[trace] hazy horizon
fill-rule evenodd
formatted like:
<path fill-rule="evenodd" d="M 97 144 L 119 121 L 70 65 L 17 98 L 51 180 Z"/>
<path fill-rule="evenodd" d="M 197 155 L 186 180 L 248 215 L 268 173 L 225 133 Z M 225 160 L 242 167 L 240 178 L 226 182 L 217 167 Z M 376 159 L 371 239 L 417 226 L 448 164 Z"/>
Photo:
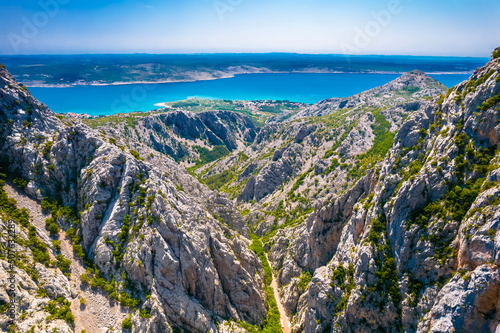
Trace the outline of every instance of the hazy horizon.
<path fill-rule="evenodd" d="M 30 53 L 22 54 L 0 54 L 0 57 L 19 57 L 42 56 L 102 56 L 125 55 L 159 55 L 157 56 L 166 55 L 269 55 L 274 54 L 293 55 L 326 56 L 334 56 L 365 57 L 410 57 L 423 58 L 427 57 L 432 58 L 462 58 L 485 59 L 490 59 L 491 51 L 489 55 L 479 56 L 471 56 L 449 55 L 422 55 L 400 54 L 354 54 L 332 53 L 312 53 L 290 52 L 174 52 L 156 53 L 150 52 L 116 53 L 105 52 L 101 53 L 38 53 L 28 54 Z"/>
<path fill-rule="evenodd" d="M 500 12 L 500 2 L 491 0 L 440 2 L 425 0 L 417 2 L 409 0 L 335 2 L 328 0 L 273 0 L 186 0 L 182 1 L 138 0 L 83 1 L 79 0 L 28 0 L 22 3 L 9 2 L 0 4 L 0 16 L 4 24 L 0 28 L 0 55 L 100 54 L 210 54 L 233 53 L 270 53 L 384 55 L 474 57 L 489 57 L 493 49 L 500 45 L 500 26 L 496 23 Z"/>

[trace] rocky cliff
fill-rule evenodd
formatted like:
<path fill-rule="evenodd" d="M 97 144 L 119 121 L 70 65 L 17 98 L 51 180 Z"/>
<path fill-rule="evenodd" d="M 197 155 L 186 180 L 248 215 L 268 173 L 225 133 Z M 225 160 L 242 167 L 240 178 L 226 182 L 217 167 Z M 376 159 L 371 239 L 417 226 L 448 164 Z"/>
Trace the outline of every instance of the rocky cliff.
<path fill-rule="evenodd" d="M 497 179 L 498 169 L 500 66 L 497 58 L 478 70 L 469 79 L 451 89 L 435 103 L 421 104 L 401 126 L 385 159 L 346 192 L 316 204 L 313 212 L 301 225 L 280 231 L 269 240 L 269 258 L 282 286 L 282 293 L 296 331 L 313 332 L 372 332 L 376 331 L 441 332 L 495 331 L 500 322 L 498 315 L 499 281 L 497 246 L 498 219 L 495 210 L 500 192 Z M 313 276 L 304 292 L 298 287 L 301 277 L 308 272 Z"/>
<path fill-rule="evenodd" d="M 221 156 L 251 144 L 259 130 L 248 116 L 228 111 L 209 111 L 197 113 L 182 110 L 170 111 L 163 108 L 147 114 L 120 115 L 85 121 L 86 123 L 114 138 L 118 139 L 131 148 L 139 148 L 143 143 L 158 152 L 171 157 L 177 161 L 185 161 L 189 163 L 202 157 L 203 153 L 215 148 L 221 151 Z"/>
<path fill-rule="evenodd" d="M 42 201 L 42 208 L 51 212 L 51 218 L 45 223 L 53 238 L 48 238 L 46 230 L 36 230 L 45 252 L 57 254 L 52 240 L 71 238 L 74 249 L 87 269 L 84 278 L 71 274 L 61 279 L 57 289 L 63 291 L 34 296 L 36 288 L 30 287 L 24 292 L 31 294 L 18 309 L 24 313 L 32 313 L 48 307 L 53 300 L 69 302 L 73 296 L 65 285 L 69 280 L 79 284 L 86 284 L 109 293 L 109 299 L 140 310 L 131 317 L 135 331 L 169 332 L 180 328 L 195 332 L 216 331 L 220 321 L 231 320 L 259 324 L 266 316 L 262 266 L 256 255 L 249 250 L 248 229 L 241 222 L 241 216 L 232 203 L 200 184 L 175 162 L 143 145 L 139 152 L 126 149 L 110 138 L 80 123 L 62 121 L 44 105 L 35 100 L 24 87 L 15 82 L 5 68 L 0 69 L 0 143 L 2 171 L 31 197 Z M 35 276 L 43 274 L 43 266 L 36 266 L 22 276 L 26 283 L 43 287 L 42 281 Z M 34 323 L 30 316 L 24 316 L 15 326 L 24 332 L 30 329 L 25 322 Z M 28 233 L 30 223 L 18 226 L 20 233 Z M 109 323 L 109 327 L 120 328 L 120 323 Z M 25 275 L 37 271 L 30 281 Z M 4 225 L 9 216 L 2 213 Z M 45 264 L 50 267 L 56 266 L 49 261 Z M 7 320 L 3 317 L 4 329 Z M 19 246 L 28 245 L 20 241 Z"/>
<path fill-rule="evenodd" d="M 349 98 L 350 104 L 334 106 L 332 100 L 322 101 L 300 112 L 291 120 L 280 123 L 270 122 L 259 131 L 251 145 L 203 168 L 199 178 L 213 188 L 217 188 L 234 198 L 242 210 L 251 212 L 245 217 L 256 234 L 262 237 L 288 225 L 299 224 L 310 214 L 316 201 L 328 199 L 331 195 L 340 193 L 350 188 L 383 158 L 392 145 L 394 137 L 407 116 L 416 110 L 431 104 L 430 100 L 445 92 L 444 86 L 421 71 L 411 71 L 383 86 Z M 419 91 L 429 95 L 424 100 Z M 315 110 L 321 110 L 319 116 Z"/>
<path fill-rule="evenodd" d="M 125 132 L 126 121 L 94 130 L 74 119 L 57 116 L 30 96 L 3 68 L 0 73 L 0 132 L 1 166 L 7 182 L 0 194 L 1 221 L 15 220 L 21 239 L 17 249 L 29 256 L 15 271 L 24 277 L 22 315 L 16 329 L 47 331 L 59 322 L 62 330 L 72 332 L 86 316 L 72 308 L 76 318 L 65 320 L 65 306 L 85 294 L 95 303 L 99 292 L 111 304 L 120 304 L 108 319 L 87 313 L 96 324 L 109 321 L 114 330 L 194 332 L 276 332 L 279 313 L 270 288 L 273 277 L 293 332 L 495 332 L 499 323 L 500 276 L 497 234 L 500 224 L 496 207 L 500 202 L 500 166 L 498 146 L 500 139 L 500 61 L 497 50 L 492 60 L 465 81 L 449 90 L 425 74 L 414 70 L 385 85 L 348 98 L 325 100 L 289 117 L 277 117 L 258 130 L 246 117 L 222 110 L 194 114 L 186 111 L 160 112 L 143 117 Z M 49 219 L 41 223 L 39 215 L 13 209 L 12 184 L 16 184 L 31 198 L 38 199 Z M 166 155 L 176 156 L 173 147 L 186 147 L 196 163 L 187 165 L 190 173 Z M 68 248 L 80 266 L 69 266 L 59 254 L 69 255 Z M 4 282 L 8 275 L 4 256 L 0 277 Z M 1 306 L 5 306 L 9 296 L 0 293 Z M 201 162 L 203 154 L 217 155 Z M 217 154 L 220 145 L 228 151 Z M 4 329 L 8 320 L 2 314 Z"/>
<path fill-rule="evenodd" d="M 384 85 L 360 93 L 346 98 L 337 98 L 327 99 L 313 105 L 294 116 L 295 119 L 311 116 L 322 116 L 344 108 L 357 108 L 369 106 L 378 107 L 392 106 L 406 102 L 410 100 L 434 96 L 441 93 L 446 87 L 442 84 L 421 71 L 417 70 L 413 70 L 402 75 L 396 79 Z"/>

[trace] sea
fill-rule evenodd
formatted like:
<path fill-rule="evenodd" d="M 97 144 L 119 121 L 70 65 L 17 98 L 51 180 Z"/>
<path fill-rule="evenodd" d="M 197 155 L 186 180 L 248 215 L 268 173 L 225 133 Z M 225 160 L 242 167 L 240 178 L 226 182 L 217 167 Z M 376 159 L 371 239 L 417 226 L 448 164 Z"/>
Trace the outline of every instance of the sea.
<path fill-rule="evenodd" d="M 65 75 L 77 76 L 78 69 L 93 63 L 99 63 L 115 61 L 119 63 L 152 61 L 160 63 L 198 63 L 204 61 L 211 64 L 226 63 L 239 64 L 253 62 L 272 64 L 274 69 L 288 66 L 306 68 L 309 63 L 314 63 L 316 67 L 325 66 L 339 72 L 333 73 L 284 73 L 238 74 L 230 78 L 189 82 L 153 83 L 140 83 L 117 85 L 78 85 L 66 87 L 28 87 L 34 97 L 44 103 L 55 112 L 88 114 L 93 116 L 159 109 L 159 103 L 176 101 L 194 98 L 235 100 L 286 100 L 312 104 L 328 98 L 349 96 L 384 84 L 413 69 L 420 69 L 445 85 L 451 87 L 467 79 L 477 67 L 487 63 L 487 58 L 424 57 L 400 56 L 355 56 L 347 62 L 343 56 L 306 55 L 290 54 L 238 55 L 204 55 L 108 55 L 82 55 L 69 57 L 55 56 L 30 56 L 0 57 L 0 61 L 21 78 L 29 71 L 37 71 L 42 74 L 46 67 L 51 70 L 69 67 L 74 71 Z M 68 62 L 73 65 L 64 67 L 64 62 Z"/>
<path fill-rule="evenodd" d="M 160 108 L 157 104 L 194 98 L 237 100 L 286 100 L 305 103 L 315 103 L 328 98 L 349 96 L 384 84 L 398 77 L 400 74 L 369 74 L 347 73 L 331 74 L 296 73 L 292 74 L 240 74 L 231 78 L 203 81 L 148 84 L 107 85 L 99 86 L 43 87 L 28 87 L 33 96 L 48 106 L 56 113 L 78 113 L 92 115 L 106 115 L 139 111 L 147 111 Z M 469 77 L 469 74 L 432 74 L 431 76 L 449 87 L 453 86 Z"/>

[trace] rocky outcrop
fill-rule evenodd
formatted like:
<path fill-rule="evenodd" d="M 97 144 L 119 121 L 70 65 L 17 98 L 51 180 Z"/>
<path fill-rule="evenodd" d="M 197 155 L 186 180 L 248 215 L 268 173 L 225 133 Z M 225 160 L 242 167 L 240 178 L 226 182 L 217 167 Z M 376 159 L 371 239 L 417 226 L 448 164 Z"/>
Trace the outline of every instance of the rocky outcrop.
<path fill-rule="evenodd" d="M 151 314 L 150 319 L 135 313 L 131 316 L 135 331 L 242 332 L 238 320 L 253 324 L 262 323 L 266 315 L 263 269 L 257 256 L 249 250 L 251 229 L 262 241 L 294 332 L 465 332 L 473 330 L 494 332 L 500 324 L 500 281 L 498 240 L 500 192 L 499 122 L 500 64 L 495 58 L 464 82 L 438 97 L 445 87 L 423 73 L 415 70 L 381 87 L 351 97 L 323 101 L 298 114 L 290 121 L 270 122 L 258 132 L 246 118 L 227 112 L 190 113 L 182 112 L 152 114 L 137 121 L 136 153 L 120 146 L 115 140 L 127 141 L 118 128 L 114 140 L 77 122 L 62 122 L 21 88 L 4 70 L 0 74 L 0 103 L 2 165 L 12 178 L 27 180 L 25 191 L 33 197 L 48 197 L 79 212 L 78 223 L 61 216 L 57 222 L 61 228 L 75 227 L 86 252 L 106 278 L 114 280 L 119 291 L 139 299 L 139 308 Z M 228 193 L 222 194 L 209 190 L 163 153 L 177 154 L 175 147 L 224 146 L 233 153 L 205 166 L 198 174 Z M 64 275 L 39 267 L 51 297 L 69 293 Z"/>
<path fill-rule="evenodd" d="M 61 220 L 60 227 L 74 227 L 81 238 L 83 248 L 108 280 L 115 280 L 121 292 L 131 293 L 126 287 L 135 289 L 133 296 L 139 299 L 140 307 L 151 310 L 152 318 L 136 326 L 136 330 L 168 331 L 170 326 L 196 332 L 217 331 L 216 322 L 231 318 L 255 324 L 261 323 L 266 315 L 262 279 L 263 274 L 260 261 L 248 248 L 249 240 L 239 235 L 237 228 L 245 235 L 248 231 L 231 202 L 218 197 L 188 174 L 172 160 L 143 146 L 139 156 L 121 148 L 97 132 L 80 123 L 61 122 L 46 106 L 38 102 L 7 73 L 5 69 L 0 69 L 0 149 L 2 153 L 2 167 L 10 176 L 28 180 L 27 191 L 33 195 L 46 197 L 80 212 L 79 224 Z M 222 141 L 229 140 L 223 125 L 211 128 Z M 148 157 L 147 162 L 140 155 Z"/>
<path fill-rule="evenodd" d="M 340 221 L 336 237 L 315 250 L 312 244 L 303 247 L 297 240 L 303 238 L 319 239 L 310 230 L 299 227 L 278 233 L 273 239 L 270 258 L 281 275 L 297 276 L 305 269 L 313 272 L 308 289 L 289 310 L 296 320 L 295 331 L 314 332 L 328 331 L 341 332 L 367 332 L 380 331 L 395 332 L 403 329 L 408 332 L 495 331 L 500 323 L 498 312 L 499 293 L 496 244 L 498 221 L 495 210 L 500 194 L 497 182 L 498 156 L 495 151 L 498 140 L 499 62 L 493 59 L 488 65 L 477 70 L 470 79 L 458 85 L 437 103 L 419 103 L 418 108 L 401 127 L 387 156 L 377 169 L 365 194 L 356 198 L 350 215 Z M 307 220 L 310 224 L 314 216 L 331 205 L 327 202 L 316 206 L 315 211 Z M 283 287 L 283 298 L 288 299 L 297 292 L 295 288 Z M 306 259 L 323 254 L 328 247 L 332 249 L 320 262 Z M 281 265 L 281 261 L 300 249 L 307 250 Z M 279 282 L 286 285 L 290 279 Z M 310 261 L 318 267 L 310 267 Z"/>
<path fill-rule="evenodd" d="M 305 222 L 297 227 L 280 231 L 272 240 L 270 244 L 269 257 L 273 265 L 273 269 L 279 272 L 278 277 L 279 284 L 284 286 L 282 291 L 288 313 L 301 315 L 306 305 L 312 306 L 306 300 L 307 295 L 298 296 L 304 293 L 298 287 L 299 276 L 304 272 L 314 272 L 327 264 L 335 253 L 342 240 L 343 229 L 353 214 L 353 207 L 359 200 L 364 198 L 372 191 L 375 184 L 375 175 L 371 173 L 357 182 L 353 188 L 340 197 L 332 196 L 323 204 L 318 202 L 313 213 L 307 218 Z M 355 227 L 355 232 L 359 234 L 364 227 L 363 221 L 359 221 Z M 317 296 L 312 296 L 308 299 L 312 302 Z"/>
<path fill-rule="evenodd" d="M 7 286 L 13 281 L 9 279 L 13 276 L 18 287 L 15 296 L 19 303 L 16 308 L 30 315 L 26 319 L 18 322 L 18 331 L 23 332 L 28 332 L 33 327 L 40 325 L 44 331 L 51 331 L 56 329 L 60 332 L 68 333 L 73 331 L 71 325 L 61 319 L 51 320 L 41 325 L 38 323 L 43 322 L 51 314 L 45 310 L 50 300 L 60 297 L 67 298 L 71 298 L 71 292 L 68 280 L 61 272 L 56 269 L 45 268 L 43 265 L 38 264 L 37 271 L 40 271 L 40 277 L 35 281 L 22 269 L 15 266 L 11 276 L 10 265 L 7 261 L 0 260 L 0 282 L 3 286 Z M 3 332 L 9 331 L 10 324 L 5 312 L 0 317 L 0 326 Z M 9 304 L 10 299 L 6 287 L 1 289 L 0 294 L 0 302 L 2 305 Z M 43 285 L 49 294 L 36 296 L 37 291 Z M 26 253 L 26 249 L 18 246 L 14 249 L 17 253 Z M 4 230 L 5 223 L 0 220 L 0 227 Z"/>
<path fill-rule="evenodd" d="M 330 110 L 320 117 L 299 112 L 293 120 L 279 123 L 270 122 L 262 128 L 251 145 L 240 150 L 249 160 L 240 158 L 240 155 L 232 154 L 214 163 L 198 174 L 209 181 L 211 177 L 218 176 L 226 181 L 223 188 L 245 208 L 252 210 L 257 209 L 257 213 L 248 215 L 247 220 L 250 224 L 254 224 L 257 235 L 262 236 L 276 226 L 286 222 L 283 214 L 276 219 L 275 211 L 282 200 L 286 212 L 306 211 L 313 206 L 316 199 L 325 200 L 330 193 L 338 193 L 349 188 L 366 172 L 369 163 L 371 167 L 381 160 L 392 143 L 392 138 L 397 132 L 406 117 L 427 102 L 414 96 L 415 90 L 428 91 L 431 96 L 445 91 L 443 85 L 421 72 L 415 71 L 406 74 L 394 81 L 367 94 L 360 94 L 361 98 L 349 98 L 353 104 L 347 108 L 345 104 Z M 322 101 L 308 109 L 319 108 L 327 101 Z M 290 154 L 290 148 L 299 150 L 300 154 Z M 289 216 L 288 221 L 299 216 L 294 212 L 295 217 Z M 396 102 L 396 96 L 402 97 Z M 233 173 L 236 177 L 227 177 Z M 382 91 L 385 97 L 381 98 Z"/>
<path fill-rule="evenodd" d="M 132 127 L 126 121 L 110 126 L 106 124 L 97 127 L 116 138 L 122 138 L 126 141 L 132 140 L 135 144 L 144 143 L 156 151 L 171 157 L 178 161 L 184 159 L 195 159 L 199 157 L 199 151 L 195 148 L 200 147 L 211 149 L 215 146 L 225 146 L 230 152 L 253 142 L 259 131 L 250 118 L 242 114 L 226 111 L 207 111 L 198 113 L 187 111 L 169 111 L 165 109 L 161 109 L 151 114 L 136 117 Z"/>
<path fill-rule="evenodd" d="M 418 70 L 413 70 L 402 75 L 396 79 L 386 84 L 346 98 L 337 98 L 327 99 L 315 104 L 293 116 L 293 119 L 314 116 L 323 116 L 331 113 L 337 110 L 364 107 L 383 107 L 386 105 L 394 106 L 405 102 L 411 99 L 418 99 L 425 97 L 434 96 L 440 93 L 447 88 L 439 82 L 423 72 Z"/>
<path fill-rule="evenodd" d="M 276 151 L 273 156 L 273 161 L 264 166 L 257 176 L 252 176 L 247 182 L 244 189 L 238 197 L 238 201 L 245 201 L 254 200 L 259 201 L 267 195 L 272 193 L 289 177 L 300 168 L 300 160 L 302 148 L 299 144 L 294 142 L 279 150 Z"/>

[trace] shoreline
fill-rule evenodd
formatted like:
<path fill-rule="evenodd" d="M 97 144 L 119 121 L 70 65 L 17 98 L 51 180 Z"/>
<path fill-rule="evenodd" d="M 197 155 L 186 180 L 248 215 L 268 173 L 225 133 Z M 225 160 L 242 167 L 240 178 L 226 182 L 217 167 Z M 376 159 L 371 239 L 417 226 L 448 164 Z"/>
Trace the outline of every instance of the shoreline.
<path fill-rule="evenodd" d="M 285 72 L 281 71 L 256 71 L 228 73 L 226 75 L 218 77 L 213 77 L 171 80 L 145 81 L 118 81 L 107 83 L 92 82 L 84 83 L 58 84 L 26 84 L 26 88 L 68 88 L 80 86 L 113 86 L 132 85 L 136 84 L 141 85 L 168 84 L 166 83 L 184 83 L 204 81 L 208 81 L 233 78 L 237 75 L 256 74 L 355 74 L 380 74 L 401 75 L 407 72 L 387 71 L 367 71 L 359 72 L 337 71 L 319 71 L 289 71 Z M 429 75 L 470 75 L 474 72 L 466 71 L 459 72 L 424 72 Z"/>

